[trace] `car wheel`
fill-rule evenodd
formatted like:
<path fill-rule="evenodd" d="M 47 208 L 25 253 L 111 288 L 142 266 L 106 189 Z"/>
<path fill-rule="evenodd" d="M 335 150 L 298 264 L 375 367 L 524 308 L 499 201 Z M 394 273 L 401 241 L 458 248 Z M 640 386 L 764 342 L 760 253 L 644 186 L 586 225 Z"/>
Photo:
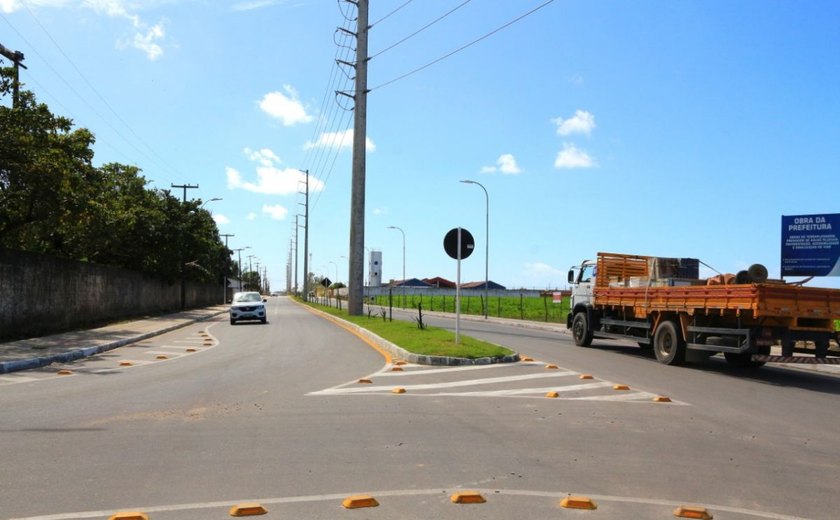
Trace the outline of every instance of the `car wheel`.
<path fill-rule="evenodd" d="M 236 320 L 232 318 L 230 320 L 230 324 L 233 325 L 237 324 L 236 323 Z"/>
<path fill-rule="evenodd" d="M 262 324 L 266 324 L 267 323 L 267 319 L 265 318 L 263 318 L 260 320 Z"/>

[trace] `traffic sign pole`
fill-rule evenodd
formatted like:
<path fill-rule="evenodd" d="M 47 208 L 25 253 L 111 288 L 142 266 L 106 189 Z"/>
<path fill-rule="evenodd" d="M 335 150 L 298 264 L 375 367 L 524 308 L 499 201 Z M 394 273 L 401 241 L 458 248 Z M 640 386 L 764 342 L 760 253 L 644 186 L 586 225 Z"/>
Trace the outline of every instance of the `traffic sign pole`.
<path fill-rule="evenodd" d="M 460 297 L 461 283 L 461 258 L 462 236 L 462 230 L 459 226 L 457 233 L 457 267 L 456 290 L 456 325 L 455 329 L 456 339 L 455 337 L 456 345 L 460 343 L 460 307 L 461 301 Z"/>

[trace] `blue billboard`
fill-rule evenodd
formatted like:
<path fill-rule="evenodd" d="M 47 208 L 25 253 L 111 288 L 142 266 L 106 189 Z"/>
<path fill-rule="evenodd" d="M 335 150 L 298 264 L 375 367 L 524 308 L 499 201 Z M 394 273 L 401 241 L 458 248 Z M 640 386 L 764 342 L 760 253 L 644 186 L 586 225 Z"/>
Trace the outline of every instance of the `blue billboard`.
<path fill-rule="evenodd" d="M 840 276 L 840 214 L 822 214 L 816 215 L 782 216 L 781 276 Z"/>

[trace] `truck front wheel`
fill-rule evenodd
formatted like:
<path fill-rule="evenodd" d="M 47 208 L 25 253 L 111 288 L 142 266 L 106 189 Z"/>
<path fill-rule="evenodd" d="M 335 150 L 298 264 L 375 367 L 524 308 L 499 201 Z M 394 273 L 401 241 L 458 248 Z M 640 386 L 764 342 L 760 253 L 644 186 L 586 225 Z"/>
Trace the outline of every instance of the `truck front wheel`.
<path fill-rule="evenodd" d="M 685 343 L 680 336 L 677 325 L 672 321 L 663 321 L 656 330 L 654 338 L 654 350 L 657 360 L 661 363 L 668 365 L 678 365 L 683 363 L 685 359 L 686 348 Z"/>
<path fill-rule="evenodd" d="M 572 324 L 572 332 L 575 344 L 578 346 L 590 346 L 593 338 L 593 333 L 589 326 L 587 316 L 585 312 L 578 312 L 574 317 Z"/>

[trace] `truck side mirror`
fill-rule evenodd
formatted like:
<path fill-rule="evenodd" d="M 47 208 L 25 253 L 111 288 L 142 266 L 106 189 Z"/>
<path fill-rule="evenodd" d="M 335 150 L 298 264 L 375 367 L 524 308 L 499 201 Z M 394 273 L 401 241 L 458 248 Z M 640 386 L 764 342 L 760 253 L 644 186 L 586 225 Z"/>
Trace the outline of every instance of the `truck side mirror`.
<path fill-rule="evenodd" d="M 574 284 L 575 282 L 575 271 L 574 269 L 570 269 L 568 272 L 568 283 L 570 284 Z"/>

